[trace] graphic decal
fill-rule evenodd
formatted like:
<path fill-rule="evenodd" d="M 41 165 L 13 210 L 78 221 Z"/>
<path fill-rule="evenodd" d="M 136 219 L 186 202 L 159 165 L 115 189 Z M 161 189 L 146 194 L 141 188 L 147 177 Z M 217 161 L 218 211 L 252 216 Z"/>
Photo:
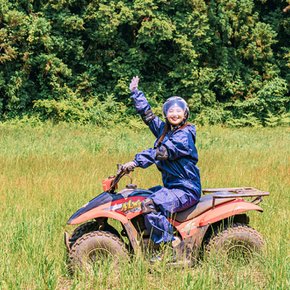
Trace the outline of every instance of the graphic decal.
<path fill-rule="evenodd" d="M 133 212 L 140 211 L 141 209 L 141 202 L 140 200 L 134 201 L 130 200 L 127 202 L 122 204 L 122 206 L 121 211 L 126 212 Z"/>
<path fill-rule="evenodd" d="M 113 202 L 109 208 L 105 208 L 102 210 L 107 210 L 114 211 L 118 212 L 124 215 L 125 215 L 128 213 L 140 212 L 141 210 L 141 201 L 145 199 L 142 197 L 136 198 L 138 197 L 134 197 L 132 198 L 126 200 L 128 201 L 126 201 L 123 199 L 116 202 Z"/>

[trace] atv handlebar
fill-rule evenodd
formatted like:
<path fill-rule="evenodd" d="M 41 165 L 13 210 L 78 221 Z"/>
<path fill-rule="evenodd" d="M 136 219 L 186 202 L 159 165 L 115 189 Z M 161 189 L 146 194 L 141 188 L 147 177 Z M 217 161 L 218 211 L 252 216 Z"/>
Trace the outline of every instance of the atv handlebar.
<path fill-rule="evenodd" d="M 117 171 L 116 176 L 115 174 L 113 181 L 112 179 L 111 185 L 108 191 L 110 193 L 114 193 L 118 183 L 121 179 L 122 177 L 126 175 L 130 178 L 132 184 L 132 179 L 130 175 L 129 174 L 130 172 L 122 169 L 122 164 L 117 164 Z"/>

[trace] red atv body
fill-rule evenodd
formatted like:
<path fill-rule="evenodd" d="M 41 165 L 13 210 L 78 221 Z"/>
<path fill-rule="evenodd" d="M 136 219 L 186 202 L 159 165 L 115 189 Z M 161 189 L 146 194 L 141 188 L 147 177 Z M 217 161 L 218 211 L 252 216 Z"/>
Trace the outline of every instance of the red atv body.
<path fill-rule="evenodd" d="M 81 268 L 88 263 L 94 263 L 99 251 L 115 256 L 126 256 L 130 253 L 142 252 L 150 237 L 145 228 L 143 214 L 141 208 L 141 202 L 152 194 L 150 190 L 139 189 L 134 185 L 130 184 L 123 190 L 116 192 L 118 181 L 127 173 L 119 172 L 116 177 L 107 179 L 103 184 L 106 190 L 86 204 L 71 216 L 67 223 L 71 225 L 82 224 L 70 235 L 65 232 L 65 242 L 72 268 L 76 266 Z M 246 213 L 250 211 L 263 211 L 261 207 L 257 205 L 268 192 L 264 192 L 251 187 L 243 187 L 239 188 L 223 188 L 203 189 L 203 195 L 198 203 L 192 207 L 173 215 L 169 220 L 175 229 L 175 234 L 185 246 L 187 258 L 191 260 L 204 248 L 209 251 L 219 249 L 227 251 L 237 248 L 244 249 L 249 252 L 260 251 L 263 244 L 262 236 L 255 230 L 248 226 L 249 219 Z M 121 225 L 122 231 L 108 223 L 108 219 L 118 221 Z M 244 199 L 249 197 L 253 199 L 250 202 Z"/>

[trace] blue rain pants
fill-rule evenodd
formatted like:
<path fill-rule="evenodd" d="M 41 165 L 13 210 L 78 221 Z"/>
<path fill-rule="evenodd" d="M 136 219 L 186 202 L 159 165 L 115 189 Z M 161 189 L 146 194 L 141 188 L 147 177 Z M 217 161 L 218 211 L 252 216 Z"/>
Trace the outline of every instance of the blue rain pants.
<path fill-rule="evenodd" d="M 168 219 L 176 212 L 184 210 L 189 207 L 197 203 L 197 201 L 191 193 L 187 193 L 182 190 L 178 189 L 168 189 L 164 187 L 160 186 L 155 187 L 150 189 L 153 193 L 150 197 L 154 202 L 158 210 L 157 214 L 153 212 L 145 215 L 144 217 L 146 229 L 150 232 L 151 238 L 154 242 L 158 244 L 162 242 L 169 242 L 173 240 L 173 228 Z"/>

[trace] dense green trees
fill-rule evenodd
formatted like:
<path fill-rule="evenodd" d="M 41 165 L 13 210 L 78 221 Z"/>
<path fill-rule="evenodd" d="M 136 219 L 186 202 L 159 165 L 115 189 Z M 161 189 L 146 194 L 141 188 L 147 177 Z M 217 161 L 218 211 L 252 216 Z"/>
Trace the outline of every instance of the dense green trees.
<path fill-rule="evenodd" d="M 127 116 L 133 113 L 128 96 L 128 83 L 132 76 L 137 75 L 141 76 L 141 87 L 146 93 L 153 106 L 157 108 L 168 96 L 179 95 L 186 98 L 197 122 L 206 123 L 228 123 L 234 125 L 273 125 L 285 120 L 289 102 L 290 72 L 290 49 L 289 45 L 290 33 L 290 11 L 283 11 L 290 1 L 266 0 L 173 0 L 122 0 L 118 1 L 100 0 L 12 0 L 0 0 L 0 120 L 26 115 L 35 115 L 45 119 L 76 121 L 83 123 L 92 122 L 99 124 L 128 120 Z"/>

